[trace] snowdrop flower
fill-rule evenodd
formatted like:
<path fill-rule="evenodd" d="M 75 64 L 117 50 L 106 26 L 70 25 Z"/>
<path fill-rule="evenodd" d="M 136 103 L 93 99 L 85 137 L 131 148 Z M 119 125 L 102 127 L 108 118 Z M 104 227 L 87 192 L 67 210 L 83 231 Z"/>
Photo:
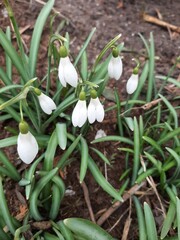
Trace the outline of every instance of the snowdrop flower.
<path fill-rule="evenodd" d="M 46 114 L 50 115 L 52 112 L 52 111 L 56 109 L 56 105 L 52 99 L 48 96 L 43 93 L 37 88 L 35 88 L 35 92 L 37 95 L 39 102 L 40 105 L 42 109 Z"/>
<path fill-rule="evenodd" d="M 63 46 L 61 46 L 60 49 L 60 60 L 59 64 L 58 73 L 59 79 L 64 88 L 65 87 L 67 86 L 67 83 L 73 87 L 77 87 L 78 81 L 78 76 L 77 72 L 75 68 L 71 62 L 68 56 L 67 49 Z"/>
<path fill-rule="evenodd" d="M 104 118 L 104 110 L 103 106 L 99 100 L 98 96 L 97 98 L 97 94 L 96 90 L 92 90 L 90 94 L 91 94 L 91 97 L 90 102 L 88 106 L 88 119 L 90 124 L 94 123 L 96 119 L 98 122 L 102 122 Z"/>
<path fill-rule="evenodd" d="M 74 127 L 82 127 L 86 121 L 87 119 L 87 111 L 86 100 L 86 96 L 85 92 L 82 91 L 79 96 L 79 99 L 72 113 L 72 123 Z"/>
<path fill-rule="evenodd" d="M 17 139 L 17 151 L 20 158 L 24 163 L 29 164 L 34 160 L 38 152 L 38 146 L 37 142 L 35 138 L 30 132 L 28 129 L 29 128 L 27 123 L 24 121 L 23 121 L 19 123 L 19 128 L 20 132 Z"/>
<path fill-rule="evenodd" d="M 113 79 L 119 80 L 122 74 L 123 67 L 121 58 L 120 58 L 118 49 L 117 48 L 113 48 L 112 52 L 112 56 L 108 65 L 108 73 L 110 78 L 115 78 Z"/>
<path fill-rule="evenodd" d="M 134 93 L 137 88 L 138 84 L 138 70 L 140 69 L 136 68 L 133 70 L 133 72 L 131 76 L 127 82 L 126 86 L 126 90 L 128 94 L 130 94 Z"/>

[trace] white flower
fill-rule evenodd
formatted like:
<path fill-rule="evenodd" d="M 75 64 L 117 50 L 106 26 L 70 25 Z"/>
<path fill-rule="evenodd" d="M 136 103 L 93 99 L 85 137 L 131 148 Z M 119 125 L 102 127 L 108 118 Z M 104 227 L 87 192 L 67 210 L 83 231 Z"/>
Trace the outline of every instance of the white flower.
<path fill-rule="evenodd" d="M 95 136 L 95 139 L 100 139 L 98 138 L 106 137 L 107 136 L 105 132 L 103 132 L 105 131 L 101 129 L 99 130 L 98 130 Z"/>
<path fill-rule="evenodd" d="M 93 123 L 96 119 L 98 122 L 102 122 L 104 118 L 104 109 L 98 97 L 97 96 L 94 100 L 92 97 L 88 106 L 88 119 L 90 123 Z"/>
<path fill-rule="evenodd" d="M 34 136 L 28 131 L 26 134 L 23 134 L 20 132 L 17 139 L 17 148 L 18 154 L 20 158 L 24 163 L 29 164 L 33 161 L 36 156 L 38 152 L 38 145 L 36 140 Z"/>
<path fill-rule="evenodd" d="M 78 81 L 78 76 L 77 72 L 75 68 L 71 62 L 68 56 L 65 57 L 61 57 L 60 60 L 58 71 L 58 73 L 59 79 L 64 88 L 65 86 L 66 88 L 67 83 L 73 87 L 77 87 Z"/>
<path fill-rule="evenodd" d="M 42 93 L 38 96 L 39 103 L 43 111 L 47 114 L 48 114 L 48 115 L 52 113 L 52 111 L 56 109 L 56 105 L 52 99 L 48 96 Z"/>
<path fill-rule="evenodd" d="M 113 57 L 113 55 L 108 65 L 108 73 L 110 78 L 115 78 L 113 79 L 119 80 L 122 74 L 123 67 L 122 65 L 122 61 L 120 57 L 119 56 L 117 57 Z"/>
<path fill-rule="evenodd" d="M 126 89 L 127 93 L 130 94 L 135 93 L 133 92 L 137 89 L 138 83 L 138 74 L 132 74 L 128 81 L 127 80 Z"/>
<path fill-rule="evenodd" d="M 81 127 L 82 127 L 86 121 L 87 119 L 87 113 L 86 100 L 78 100 L 78 101 L 73 111 L 72 116 L 72 120 L 73 126 L 78 127 L 76 126 Z"/>

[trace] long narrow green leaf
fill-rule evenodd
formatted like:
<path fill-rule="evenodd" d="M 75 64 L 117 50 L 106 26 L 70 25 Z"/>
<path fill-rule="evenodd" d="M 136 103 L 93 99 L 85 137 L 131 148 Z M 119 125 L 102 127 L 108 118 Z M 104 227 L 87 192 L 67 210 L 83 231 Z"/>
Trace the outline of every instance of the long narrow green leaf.
<path fill-rule="evenodd" d="M 166 105 L 171 113 L 174 119 L 174 128 L 178 128 L 178 118 L 177 113 L 172 105 L 165 97 L 160 94 L 158 94 L 163 101 Z"/>
<path fill-rule="evenodd" d="M 132 145 L 133 145 L 133 141 L 127 138 L 119 136 L 108 136 L 100 138 L 94 140 L 91 142 L 92 144 L 101 142 L 110 141 L 117 141 L 125 143 Z"/>
<path fill-rule="evenodd" d="M 160 148 L 160 144 L 159 146 L 156 141 L 149 137 L 145 136 L 141 137 L 153 147 L 151 148 L 153 151 L 153 148 L 157 150 L 163 157 L 164 159 L 164 153 L 161 147 Z"/>
<path fill-rule="evenodd" d="M 146 225 L 147 235 L 148 240 L 158 240 L 158 238 L 155 222 L 152 212 L 148 204 L 145 201 L 144 206 L 145 221 Z"/>
<path fill-rule="evenodd" d="M 2 183 L 2 179 L 0 175 L 0 200 L 1 198 L 0 205 L 0 209 L 5 222 L 8 227 L 8 228 L 13 235 L 15 232 L 15 227 L 12 221 L 12 218 L 10 214 L 8 206 L 6 200 L 4 192 Z"/>
<path fill-rule="evenodd" d="M 93 28 L 88 37 L 80 51 L 78 55 L 75 60 L 74 65 L 75 66 L 76 66 L 82 55 L 86 49 L 88 45 L 96 30 L 96 28 Z"/>
<path fill-rule="evenodd" d="M 162 226 L 160 238 L 163 239 L 165 238 L 170 230 L 175 217 L 176 209 L 176 208 L 175 204 L 171 201 L 169 207 L 166 218 L 164 219 L 163 226 Z"/>
<path fill-rule="evenodd" d="M 146 101 L 149 102 L 152 100 L 153 91 L 153 87 L 155 83 L 154 73 L 155 59 L 155 54 L 154 41 L 153 34 L 151 31 L 150 36 L 150 42 L 149 59 L 149 68 L 148 85 L 147 90 Z"/>
<path fill-rule="evenodd" d="M 139 128 L 138 123 L 136 118 L 134 118 L 134 151 L 133 168 L 132 177 L 131 181 L 131 185 L 133 185 L 135 183 L 137 176 L 139 168 L 140 158 L 140 145 L 139 132 Z"/>
<path fill-rule="evenodd" d="M 15 66 L 20 74 L 21 76 L 24 80 L 26 83 L 29 79 L 28 76 L 24 68 L 23 69 L 23 64 L 20 57 L 18 55 L 15 49 L 12 45 L 10 41 L 9 41 L 7 37 L 2 30 L 1 28 L 0 31 L 0 43 L 7 54 L 12 61 Z"/>
<path fill-rule="evenodd" d="M 33 33 L 30 48 L 29 61 L 30 77 L 32 78 L 36 76 L 36 68 L 37 58 L 40 42 L 43 29 L 44 26 L 48 16 L 54 4 L 54 0 L 49 0 L 46 4 L 42 9 L 37 19 L 35 24 Z"/>
<path fill-rule="evenodd" d="M 80 173 L 80 183 L 82 183 L 82 181 L 83 181 L 86 174 L 88 163 L 89 156 L 88 152 L 89 152 L 87 143 L 85 139 L 81 136 L 81 158 Z"/>
<path fill-rule="evenodd" d="M 48 143 L 48 144 L 45 154 L 43 169 L 46 171 L 49 171 L 53 169 L 53 163 L 56 150 L 58 144 L 56 131 L 53 131 L 53 132 Z"/>
<path fill-rule="evenodd" d="M 0 162 L 2 162 L 6 167 L 9 172 L 10 175 L 12 179 L 16 180 L 14 181 L 19 181 L 20 179 L 20 175 L 16 169 L 13 165 L 9 160 L 5 154 L 0 150 Z"/>
<path fill-rule="evenodd" d="M 138 221 L 139 231 L 139 240 L 146 240 L 147 238 L 146 228 L 144 215 L 143 212 L 141 205 L 137 197 L 134 196 L 133 199 L 135 204 Z"/>
<path fill-rule="evenodd" d="M 176 210 L 177 222 L 178 238 L 178 240 L 180 240 L 180 200 L 177 196 L 176 198 L 177 202 L 176 206 Z"/>
<path fill-rule="evenodd" d="M 178 136 L 180 133 L 180 127 L 166 134 L 166 136 L 160 139 L 157 143 L 160 144 L 160 145 L 165 143 L 169 140 L 173 138 Z"/>
<path fill-rule="evenodd" d="M 66 149 L 67 141 L 67 128 L 65 123 L 57 123 L 56 126 L 56 131 L 58 142 L 59 145 L 62 150 L 65 150 Z"/>
<path fill-rule="evenodd" d="M 90 170 L 94 178 L 97 182 L 102 188 L 105 191 L 111 196 L 117 200 L 119 201 L 123 201 L 123 200 L 119 193 L 114 189 L 112 185 L 108 182 L 107 181 L 100 171 L 95 163 L 91 157 L 89 155 L 88 167 Z"/>

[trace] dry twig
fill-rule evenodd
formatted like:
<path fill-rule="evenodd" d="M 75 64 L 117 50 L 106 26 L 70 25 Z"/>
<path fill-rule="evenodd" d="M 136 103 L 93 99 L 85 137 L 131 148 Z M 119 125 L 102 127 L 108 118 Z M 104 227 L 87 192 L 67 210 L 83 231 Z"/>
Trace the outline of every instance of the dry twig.
<path fill-rule="evenodd" d="M 145 13 L 143 15 L 143 19 L 148 22 L 153 23 L 162 27 L 168 28 L 176 32 L 180 33 L 180 27 L 174 25 L 167 22 L 161 20 L 155 17 L 149 15 Z"/>
<path fill-rule="evenodd" d="M 138 185 L 139 184 L 136 184 L 127 192 L 123 195 L 123 198 L 124 202 L 120 202 L 118 201 L 113 204 L 102 216 L 98 219 L 97 224 L 101 226 L 118 208 L 126 201 L 134 194 L 143 186 L 144 186 L 146 182 L 142 182 L 142 183 Z"/>
<path fill-rule="evenodd" d="M 96 223 L 96 222 L 92 208 L 89 196 L 89 192 L 87 187 L 84 181 L 81 183 L 81 186 L 83 190 L 85 201 L 87 205 L 90 216 L 92 222 Z M 77 171 L 77 177 L 79 181 L 79 174 Z"/>

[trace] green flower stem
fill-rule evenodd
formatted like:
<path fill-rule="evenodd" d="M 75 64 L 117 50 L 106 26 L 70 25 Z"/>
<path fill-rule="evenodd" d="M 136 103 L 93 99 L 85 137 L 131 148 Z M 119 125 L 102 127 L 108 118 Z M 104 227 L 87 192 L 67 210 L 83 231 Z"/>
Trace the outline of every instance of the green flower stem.
<path fill-rule="evenodd" d="M 2 110 L 7 107 L 23 99 L 26 99 L 26 97 L 29 91 L 29 87 L 25 87 L 22 91 L 23 92 L 21 92 L 16 96 L 0 105 L 0 110 Z"/>

